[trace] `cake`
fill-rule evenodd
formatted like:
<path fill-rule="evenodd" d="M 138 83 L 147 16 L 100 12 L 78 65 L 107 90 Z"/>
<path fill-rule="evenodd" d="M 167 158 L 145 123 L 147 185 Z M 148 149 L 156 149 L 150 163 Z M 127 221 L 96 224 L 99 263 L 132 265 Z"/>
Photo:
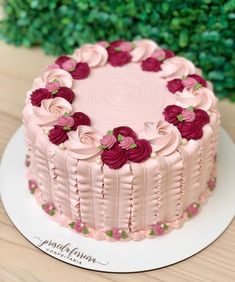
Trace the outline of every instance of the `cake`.
<path fill-rule="evenodd" d="M 63 55 L 59 57 L 42 72 L 41 76 L 35 79 L 32 89 L 28 91 L 23 116 L 25 139 L 27 150 L 26 163 L 29 190 L 35 195 L 37 201 L 51 219 L 79 234 L 99 240 L 119 241 L 138 240 L 157 237 L 180 227 L 190 218 L 197 214 L 215 187 L 216 183 L 216 156 L 220 123 L 220 115 L 216 106 L 217 102 L 211 83 L 202 78 L 202 72 L 188 59 L 176 55 L 170 50 L 161 48 L 153 41 L 145 39 L 129 42 L 120 40 L 112 42 L 101 41 L 94 44 L 86 44 L 75 50 L 72 56 Z"/>

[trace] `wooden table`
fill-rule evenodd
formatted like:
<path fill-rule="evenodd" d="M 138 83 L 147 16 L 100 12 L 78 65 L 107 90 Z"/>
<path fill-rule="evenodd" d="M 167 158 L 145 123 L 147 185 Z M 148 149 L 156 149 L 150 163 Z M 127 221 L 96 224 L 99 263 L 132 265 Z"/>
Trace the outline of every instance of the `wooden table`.
<path fill-rule="evenodd" d="M 198 254 L 180 263 L 161 269 L 149 272 L 136 274 L 108 274 L 85 270 L 70 266 L 55 259 L 43 253 L 31 244 L 18 232 L 9 219 L 1 203 L 0 204 L 0 282 L 13 282 L 20 281 L 31 282 L 42 281 L 46 282 L 61 281 L 65 282 L 82 281 L 88 282 L 91 281 L 120 281 L 124 282 L 139 281 L 198 281 L 235 281 L 235 220 L 220 238 L 207 248 Z M 53 57 L 45 56 L 40 49 L 33 49 L 15 48 L 0 41 L 0 153 L 1 156 L 5 146 L 13 133 L 21 124 L 22 112 L 26 90 L 31 87 L 33 79 L 40 74 L 46 65 L 53 61 Z M 232 104 L 227 101 L 221 101 L 219 105 L 222 116 L 222 124 L 235 141 L 235 104 Z"/>

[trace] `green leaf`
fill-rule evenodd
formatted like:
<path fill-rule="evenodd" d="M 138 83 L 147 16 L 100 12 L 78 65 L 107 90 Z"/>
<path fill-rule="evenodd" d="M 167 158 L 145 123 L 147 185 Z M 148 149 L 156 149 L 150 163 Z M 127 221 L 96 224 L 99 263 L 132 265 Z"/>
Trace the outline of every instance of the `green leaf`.
<path fill-rule="evenodd" d="M 103 145 L 101 145 L 100 144 L 99 149 L 103 150 L 107 149 L 107 146 Z"/>
<path fill-rule="evenodd" d="M 82 232 L 84 233 L 82 234 L 88 234 L 89 232 L 88 228 L 86 227 L 84 227 Z"/>
<path fill-rule="evenodd" d="M 72 222 L 68 225 L 73 229 L 74 229 L 75 223 L 76 222 Z"/>
<path fill-rule="evenodd" d="M 130 145 L 131 150 L 132 149 L 137 147 L 138 146 L 134 143 Z"/>
<path fill-rule="evenodd" d="M 184 120 L 182 115 L 180 113 L 178 116 L 177 114 L 177 119 L 181 122 Z"/>
<path fill-rule="evenodd" d="M 50 216 L 54 216 L 55 212 L 55 209 L 54 208 L 50 210 L 49 213 Z"/>
<path fill-rule="evenodd" d="M 192 111 L 194 111 L 194 107 L 193 106 L 189 106 L 188 108 L 187 106 L 187 110 Z"/>
<path fill-rule="evenodd" d="M 156 235 L 153 229 L 151 229 L 149 235 L 152 236 Z"/>
<path fill-rule="evenodd" d="M 194 87 L 193 89 L 196 90 L 200 89 L 202 86 L 201 84 L 197 82 Z"/>
<path fill-rule="evenodd" d="M 119 143 L 121 141 L 123 141 L 124 137 L 120 134 L 118 134 L 118 139 Z"/>
<path fill-rule="evenodd" d="M 69 126 L 65 126 L 62 128 L 66 131 L 70 131 L 71 129 L 71 127 Z"/>
<path fill-rule="evenodd" d="M 108 237 L 113 237 L 113 232 L 114 231 L 110 230 L 105 232 Z"/>
<path fill-rule="evenodd" d="M 106 134 L 109 135 L 113 135 L 113 130 L 108 130 Z"/>
<path fill-rule="evenodd" d="M 122 239 L 124 239 L 128 238 L 128 234 L 124 231 L 122 231 L 121 236 Z"/>
<path fill-rule="evenodd" d="M 70 116 L 71 115 L 67 112 L 66 112 L 62 115 L 66 117 Z"/>
<path fill-rule="evenodd" d="M 164 224 L 164 228 L 166 231 L 169 227 L 167 224 Z"/>

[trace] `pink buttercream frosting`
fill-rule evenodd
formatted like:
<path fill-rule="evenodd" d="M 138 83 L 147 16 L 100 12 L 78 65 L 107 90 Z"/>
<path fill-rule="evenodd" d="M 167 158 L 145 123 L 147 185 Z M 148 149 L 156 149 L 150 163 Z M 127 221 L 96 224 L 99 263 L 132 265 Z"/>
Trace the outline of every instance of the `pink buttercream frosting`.
<path fill-rule="evenodd" d="M 64 126 L 68 126 L 68 127 L 72 128 L 74 124 L 74 119 L 70 116 L 61 116 L 58 120 L 58 125 L 64 127 Z"/>
<path fill-rule="evenodd" d="M 211 90 L 207 88 L 203 87 L 199 88 L 201 89 L 195 90 L 189 90 L 185 89 L 181 92 L 177 92 L 175 95 L 177 101 L 177 105 L 184 107 L 187 107 L 191 105 L 196 108 L 198 108 L 202 109 L 206 111 L 210 110 L 216 106 L 217 102 L 217 98 L 216 98 Z"/>
<path fill-rule="evenodd" d="M 72 107 L 70 103 L 66 100 L 63 98 L 57 97 L 53 99 L 48 99 L 42 100 L 41 105 L 40 107 L 36 107 L 33 109 L 35 121 L 36 124 L 43 126 L 49 126 L 57 124 L 59 118 L 65 113 L 69 113 L 72 111 Z"/>
<path fill-rule="evenodd" d="M 180 133 L 175 126 L 165 121 L 160 121 L 156 123 L 150 122 L 146 122 L 145 125 L 144 131 L 140 134 L 141 138 L 148 140 L 152 147 L 153 151 L 158 153 L 157 154 L 160 156 L 165 156 L 170 154 L 174 152 L 178 147 L 180 143 L 181 138 Z"/>
<path fill-rule="evenodd" d="M 184 109 L 181 114 L 183 118 L 184 121 L 187 122 L 193 122 L 195 119 L 195 114 L 192 110 Z"/>
<path fill-rule="evenodd" d="M 195 67 L 192 62 L 182 57 L 175 56 L 173 57 L 168 59 L 164 61 L 161 65 L 161 67 L 162 71 L 159 71 L 159 76 L 166 79 L 167 80 L 171 80 L 175 78 L 181 78 L 184 76 L 195 73 Z"/>
<path fill-rule="evenodd" d="M 104 47 L 99 44 L 86 44 L 81 47 L 82 48 L 76 49 L 74 54 L 76 59 L 80 62 L 84 62 L 88 64 L 91 68 L 92 67 L 102 66 L 107 62 L 108 56 L 107 50 Z"/>
<path fill-rule="evenodd" d="M 144 39 L 142 40 L 134 41 L 133 43 L 135 47 L 134 48 L 130 53 L 132 57 L 132 61 L 135 62 L 139 62 L 151 56 L 151 55 L 155 50 L 159 48 L 157 44 L 154 41 L 146 39 Z"/>
<path fill-rule="evenodd" d="M 43 72 L 42 75 L 34 80 L 33 87 L 34 89 L 47 87 L 46 86 L 47 84 L 57 80 L 60 86 L 64 86 L 70 88 L 72 87 L 73 83 L 73 79 L 69 72 L 66 71 L 62 69 L 56 69 L 58 68 L 50 70 Z"/>
<path fill-rule="evenodd" d="M 100 143 L 101 135 L 91 127 L 90 126 L 80 125 L 82 126 L 78 126 L 77 130 L 68 132 L 69 140 L 68 140 L 64 143 L 66 148 L 70 150 L 73 157 L 80 159 L 87 159 L 91 158 L 95 156 L 101 151 L 99 148 Z"/>

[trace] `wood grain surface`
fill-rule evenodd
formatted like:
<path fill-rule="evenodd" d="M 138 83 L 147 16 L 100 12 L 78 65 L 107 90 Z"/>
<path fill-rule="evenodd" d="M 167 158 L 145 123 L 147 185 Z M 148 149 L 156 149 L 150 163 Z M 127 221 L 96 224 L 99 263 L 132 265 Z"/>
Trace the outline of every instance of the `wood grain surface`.
<path fill-rule="evenodd" d="M 172 281 L 176 282 L 189 281 L 217 281 L 221 282 L 228 281 L 235 282 L 235 220 L 220 238 L 204 250 L 196 255 L 184 261 L 168 267 L 149 272 L 133 274 L 108 274 L 85 270 L 74 267 L 61 262 L 43 253 L 31 244 L 18 232 L 9 219 L 0 201 L 0 282 L 11 282 L 55 282 L 53 281 L 66 282 L 81 281 L 88 282 L 92 281 L 99 282 L 114 281 L 127 282 L 150 281 Z M 31 49 L 17 48 L 4 44 L 6 43 L 0 42 L 0 157 L 4 150 L 5 146 L 16 129 L 21 125 L 22 113 L 26 91 L 31 87 L 33 79 L 40 74 L 46 65 L 52 62 L 53 58 L 45 55 L 40 49 L 36 48 Z M 222 114 L 222 125 L 235 141 L 235 105 L 225 100 L 219 103 L 219 107 Z"/>

